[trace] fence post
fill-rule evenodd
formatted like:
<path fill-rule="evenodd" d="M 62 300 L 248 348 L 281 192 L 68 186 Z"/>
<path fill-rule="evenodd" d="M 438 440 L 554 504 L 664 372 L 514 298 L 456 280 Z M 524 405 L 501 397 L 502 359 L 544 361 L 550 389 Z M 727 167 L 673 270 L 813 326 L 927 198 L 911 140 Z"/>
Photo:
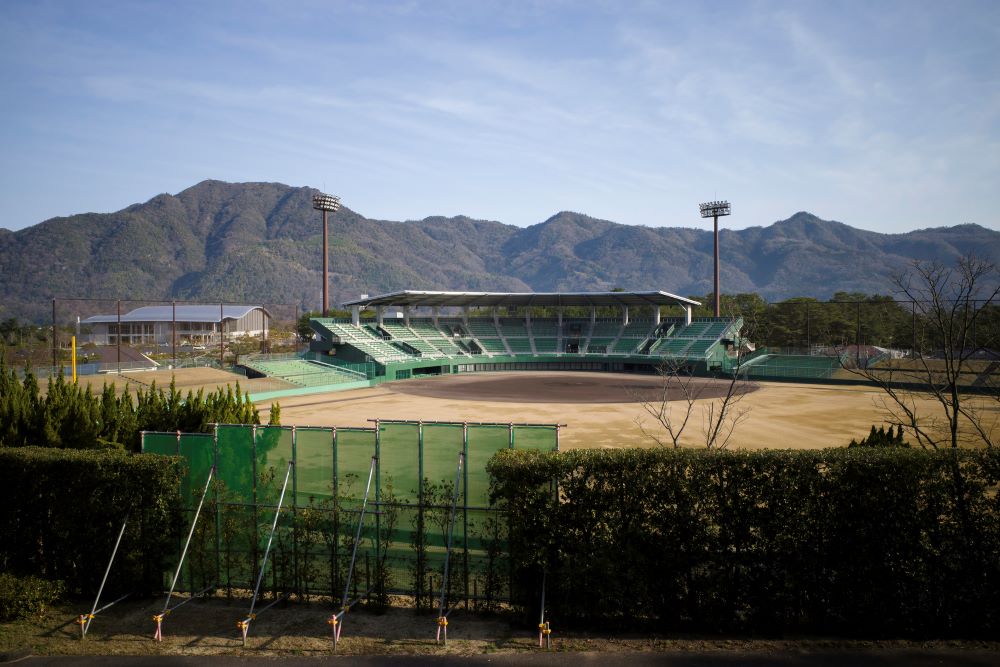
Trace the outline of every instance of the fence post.
<path fill-rule="evenodd" d="M 298 548 L 299 544 L 299 527 L 297 521 L 297 471 L 298 467 L 297 454 L 297 438 L 296 425 L 291 425 L 292 443 L 292 452 L 291 457 L 294 464 L 292 474 L 292 530 L 293 552 L 293 586 L 301 601 L 303 594 L 303 589 L 300 577 Z"/>
<path fill-rule="evenodd" d="M 56 312 L 56 300 L 54 297 L 52 300 L 52 370 L 49 375 L 50 383 L 51 383 L 53 375 L 58 364 L 57 357 L 57 335 Z"/>
<path fill-rule="evenodd" d="M 463 556 L 464 586 L 465 606 L 467 611 L 469 608 L 469 563 L 468 540 L 468 495 L 467 491 L 468 487 L 468 465 L 463 465 L 462 470 L 463 500 Z M 469 447 L 468 430 L 467 423 L 464 430 L 463 455 L 463 463 L 468 460 Z"/>
<path fill-rule="evenodd" d="M 215 582 L 216 586 L 221 585 L 222 568 L 221 559 L 221 520 L 220 487 L 217 481 L 214 490 L 215 520 L 215 530 L 216 536 L 215 545 L 216 561 Z M 218 423 L 213 425 L 213 465 L 218 473 L 219 458 L 218 453 Z M 229 582 L 227 580 L 227 592 Z"/>
<path fill-rule="evenodd" d="M 810 311 L 809 307 L 810 305 L 807 300 L 805 304 L 806 326 L 806 343 L 807 353 L 811 353 L 811 342 L 810 319 Z"/>
<path fill-rule="evenodd" d="M 857 300 L 856 331 L 856 364 L 859 369 L 861 367 L 860 362 L 861 318 L 861 301 Z"/>
<path fill-rule="evenodd" d="M 418 423 L 418 505 L 417 532 L 416 541 L 420 548 L 417 555 L 418 561 L 415 579 L 415 588 L 416 608 L 420 609 L 422 596 L 423 578 L 426 567 L 426 541 L 425 510 L 426 500 L 424 482 L 424 432 L 422 419 Z M 428 588 L 429 601 L 432 589 Z"/>
<path fill-rule="evenodd" d="M 331 575 L 331 598 L 334 594 L 334 588 L 339 588 L 339 551 L 340 529 L 340 509 L 338 463 L 338 431 L 336 427 L 332 428 L 333 466 L 333 481 L 332 485 L 333 493 L 333 502 L 334 520 L 333 530 L 334 534 L 333 545 L 331 556 L 332 560 Z"/>
<path fill-rule="evenodd" d="M 253 508 L 252 512 L 253 520 L 253 543 L 251 546 L 250 554 L 253 562 L 253 572 L 259 571 L 259 562 L 258 558 L 259 552 L 258 517 L 258 499 L 257 484 L 258 480 L 257 461 L 257 449 L 256 444 L 257 426 L 253 425 L 251 430 L 252 438 L 252 446 L 251 450 L 252 454 L 252 494 Z"/>
<path fill-rule="evenodd" d="M 171 301 L 172 309 L 171 331 L 173 366 L 177 368 L 177 352 L 176 329 L 176 301 Z"/>
<path fill-rule="evenodd" d="M 376 429 L 375 438 L 375 533 L 374 542 L 377 568 L 378 562 L 379 546 L 381 538 L 381 516 L 382 512 L 380 474 L 381 448 L 381 430 L 380 421 L 376 420 L 375 425 Z M 385 583 L 377 571 L 374 576 L 378 577 L 379 597 L 382 598 L 385 592 L 383 587 Z M 370 581 L 367 586 L 368 590 L 372 590 Z M 366 568 L 368 561 L 368 555 L 366 551 Z"/>
<path fill-rule="evenodd" d="M 122 335 L 121 312 L 121 301 L 120 299 L 116 301 L 117 315 L 117 343 L 116 347 L 117 353 L 117 372 L 119 376 L 121 373 L 121 345 Z"/>
<path fill-rule="evenodd" d="M 224 325 L 224 307 L 222 303 L 220 303 L 220 307 L 219 336 L 220 369 L 224 368 L 224 337 L 223 333 Z"/>

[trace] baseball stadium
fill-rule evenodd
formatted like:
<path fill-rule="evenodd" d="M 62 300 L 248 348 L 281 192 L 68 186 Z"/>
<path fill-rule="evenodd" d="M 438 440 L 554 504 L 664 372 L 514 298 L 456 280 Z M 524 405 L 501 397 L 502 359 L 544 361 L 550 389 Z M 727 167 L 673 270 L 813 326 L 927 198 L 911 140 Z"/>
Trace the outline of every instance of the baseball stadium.
<path fill-rule="evenodd" d="M 314 318 L 309 322 L 314 336 L 307 353 L 248 355 L 241 364 L 252 398 L 266 414 L 270 402 L 280 402 L 283 423 L 314 426 L 336 424 L 362 426 L 375 417 L 389 419 L 566 423 L 563 447 L 628 447 L 654 444 L 642 434 L 643 404 L 663 390 L 665 371 L 699 377 L 699 402 L 707 403 L 725 391 L 734 374 L 738 374 L 753 416 L 740 426 L 733 445 L 747 448 L 824 447 L 844 444 L 886 418 L 879 407 L 880 392 L 848 369 L 850 349 L 824 354 L 773 352 L 744 338 L 745 325 L 741 317 L 691 317 L 699 302 L 664 291 L 567 293 L 442 292 L 406 290 L 347 302 L 352 318 Z M 870 367 L 885 362 L 877 353 L 865 360 Z M 210 381 L 225 382 L 224 374 L 216 370 Z M 697 444 L 695 428 L 684 443 Z"/>
<path fill-rule="evenodd" d="M 348 609 L 360 604 L 385 605 L 400 595 L 417 609 L 437 610 L 437 639 L 447 641 L 448 615 L 457 608 L 494 610 L 508 604 L 540 612 L 539 646 L 548 633 L 547 593 L 567 610 L 577 559 L 543 550 L 528 559 L 509 525 L 516 515 L 527 534 L 549 537 L 542 516 L 560 507 L 567 490 L 605 493 L 601 501 L 579 500 L 586 515 L 619 501 L 624 488 L 642 498 L 640 478 L 681 485 L 702 474 L 710 486 L 723 479 L 713 466 L 768 465 L 774 475 L 807 474 L 818 485 L 832 465 L 850 468 L 865 457 L 844 456 L 849 442 L 900 423 L 899 408 L 922 417 L 941 410 L 934 391 L 914 391 L 892 406 L 882 379 L 919 362 L 933 382 L 939 358 L 907 357 L 891 346 L 876 347 L 864 320 L 860 304 L 818 337 L 805 302 L 804 347 L 780 348 L 758 331 L 753 312 L 720 315 L 717 260 L 714 316 L 705 317 L 702 302 L 662 290 L 540 293 L 405 290 L 343 302 L 342 318 L 329 316 L 325 262 L 322 316 L 308 318 L 309 349 L 282 353 L 235 351 L 238 341 L 267 349 L 273 306 L 246 304 L 144 306 L 123 314 L 119 300 L 115 315 L 73 312 L 77 333 L 112 361 L 95 362 L 81 384 L 111 381 L 120 394 L 146 388 L 145 400 L 162 412 L 183 413 L 180 390 L 222 389 L 213 400 L 252 403 L 253 411 L 231 421 L 201 419 L 137 428 L 138 446 L 152 466 L 178 466 L 177 483 L 164 476 L 160 493 L 176 494 L 174 511 L 189 531 L 172 546 L 157 545 L 145 527 L 130 527 L 131 548 L 158 549 L 142 585 L 167 592 L 162 612 L 152 617 L 159 642 L 169 613 L 199 597 L 237 591 L 250 605 L 238 626 L 244 648 L 259 615 L 291 597 L 325 596 L 340 608 L 327 619 L 336 651 Z M 997 427 L 1000 410 L 989 385 L 1000 362 L 989 358 L 962 359 L 969 395 L 961 427 L 987 437 Z M 888 340 L 917 341 L 915 306 Z M 68 393 L 57 361 L 57 303 L 53 300 L 53 386 Z M 78 617 L 82 637 L 96 614 L 125 598 L 100 606 L 104 582 L 99 583 L 91 612 Z M 115 543 L 105 580 L 129 520 L 126 516 L 116 537 L 108 520 L 100 538 Z M 130 572 L 116 570 L 111 590 L 126 593 Z M 662 475 L 640 462 L 654 460 L 680 467 Z M 552 464 L 569 466 L 561 483 L 544 471 Z M 583 483 L 573 462 L 596 466 Z M 824 450 L 811 452 L 710 452 L 718 450 Z M 615 600 L 606 614 L 626 613 L 628 603 Z M 932 419 L 925 429 L 945 432 L 949 425 Z M 894 470 L 894 451 L 875 453 Z M 77 382 L 76 337 L 72 338 L 73 382 Z M 117 400 L 110 386 L 102 394 L 102 406 Z M 523 485 L 517 477 L 536 464 L 541 465 Z M 154 396 L 155 386 L 171 385 L 169 397 Z M 669 510 L 673 501 L 647 505 L 659 512 Z M 746 478 L 766 487 L 770 476 Z M 519 515 L 526 497 L 535 508 Z M 621 481 L 635 473 L 635 489 Z M 743 493 L 726 481 L 725 492 Z"/>

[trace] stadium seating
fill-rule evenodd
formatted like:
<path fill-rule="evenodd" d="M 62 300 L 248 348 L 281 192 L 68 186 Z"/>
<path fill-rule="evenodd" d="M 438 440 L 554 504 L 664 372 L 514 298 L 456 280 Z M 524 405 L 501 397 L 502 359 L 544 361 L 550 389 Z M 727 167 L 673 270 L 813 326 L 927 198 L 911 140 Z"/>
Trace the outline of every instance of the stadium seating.
<path fill-rule="evenodd" d="M 527 337 L 528 335 L 526 324 L 524 320 L 517 320 L 505 319 L 500 321 L 501 327 L 501 332 L 502 336 L 507 338 L 516 337 Z"/>
<path fill-rule="evenodd" d="M 617 337 L 623 328 L 621 321 L 595 321 L 591 333 L 591 337 L 605 338 L 609 338 L 613 339 Z"/>
<path fill-rule="evenodd" d="M 311 387 L 361 381 L 367 379 L 364 374 L 315 361 L 300 359 L 284 359 L 278 360 L 254 359 L 245 363 L 247 367 L 271 377 L 275 377 L 303 387 Z"/>
<path fill-rule="evenodd" d="M 762 361 L 754 360 L 754 364 L 743 367 L 748 377 L 801 378 L 830 378 L 841 366 L 837 356 L 781 355 L 765 355 Z"/>
<path fill-rule="evenodd" d="M 540 354 L 548 354 L 557 352 L 558 348 L 558 338 L 540 338 L 536 337 L 534 340 L 536 351 Z"/>
<path fill-rule="evenodd" d="M 633 352 L 645 339 L 645 338 L 638 339 L 629 337 L 621 337 L 614 344 L 610 352 L 617 354 L 628 354 Z"/>
<path fill-rule="evenodd" d="M 699 338 L 708 331 L 711 326 L 711 322 L 700 321 L 696 321 L 682 328 L 673 335 L 684 338 Z"/>
<path fill-rule="evenodd" d="M 657 331 L 653 335 L 657 337 L 653 344 L 648 346 L 647 354 L 654 356 L 682 358 L 694 361 L 707 359 L 721 339 L 733 336 L 742 326 L 742 319 L 726 319 L 704 318 L 685 325 L 682 320 L 672 318 L 663 320 Z M 619 339 L 615 346 L 615 352 L 619 352 L 624 345 L 619 346 L 623 339 Z M 637 350 L 647 345 L 645 339 L 638 344 Z"/>
<path fill-rule="evenodd" d="M 608 348 L 614 340 L 614 338 L 606 337 L 599 337 L 597 338 L 592 338 L 588 341 L 586 351 L 587 354 L 607 354 Z"/>
<path fill-rule="evenodd" d="M 486 352 L 500 354 L 505 354 L 509 352 L 503 341 L 498 338 L 476 338 Z"/>
<path fill-rule="evenodd" d="M 508 338 L 507 343 L 509 347 L 514 354 L 523 354 L 532 352 L 531 341 L 527 338 Z"/>
<path fill-rule="evenodd" d="M 543 318 L 545 319 L 531 320 L 531 331 L 537 342 L 537 338 L 544 337 L 557 338 L 559 334 L 558 320 Z"/>
<path fill-rule="evenodd" d="M 706 356 L 711 347 L 717 342 L 717 339 L 707 338 L 703 338 L 692 341 L 685 351 L 685 355 L 690 358 L 701 357 Z"/>
<path fill-rule="evenodd" d="M 625 338 L 635 338 L 644 339 L 649 336 L 654 325 L 651 321 L 645 320 L 631 320 L 628 325 L 623 326 L 620 337 Z"/>
<path fill-rule="evenodd" d="M 495 338 L 500 337 L 492 320 L 478 319 L 469 319 L 467 330 L 476 338 Z"/>
<path fill-rule="evenodd" d="M 582 355 L 675 357 L 701 361 L 710 357 L 721 339 L 731 337 L 741 325 L 740 320 L 701 318 L 686 325 L 681 318 L 664 318 L 658 326 L 649 319 L 632 320 L 626 325 L 619 319 L 566 318 L 561 325 L 556 318 L 540 318 L 529 321 L 514 317 L 506 317 L 495 320 L 489 317 L 470 317 L 467 321 L 454 317 L 436 319 L 411 317 L 409 324 L 399 319 L 384 320 L 381 327 L 369 322 L 362 327 L 322 318 L 318 331 L 324 331 L 363 352 L 379 363 L 390 363 L 418 359 L 461 359 L 479 356 L 517 356 L 562 355 L 570 344 Z"/>
<path fill-rule="evenodd" d="M 379 363 L 397 362 L 401 361 L 412 360 L 413 356 L 392 345 L 373 332 L 373 325 L 359 326 L 348 323 L 340 323 L 328 318 L 312 320 L 314 328 L 318 327 L 337 337 L 343 342 L 359 350 Z"/>

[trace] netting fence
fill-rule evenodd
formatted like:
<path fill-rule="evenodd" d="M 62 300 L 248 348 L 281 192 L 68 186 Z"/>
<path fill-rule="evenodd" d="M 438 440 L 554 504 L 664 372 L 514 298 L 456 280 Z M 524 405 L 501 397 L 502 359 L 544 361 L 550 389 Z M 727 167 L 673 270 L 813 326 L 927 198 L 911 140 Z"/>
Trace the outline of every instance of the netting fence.
<path fill-rule="evenodd" d="M 296 304 L 267 303 L 199 302 L 180 300 L 154 300 L 75 298 L 58 298 L 51 301 L 51 321 L 15 338 L 4 336 L 9 348 L 8 362 L 17 367 L 31 366 L 36 375 L 45 376 L 62 371 L 67 377 L 71 374 L 72 354 L 71 341 L 75 336 L 77 373 L 83 375 L 149 370 L 156 368 L 215 367 L 231 368 L 244 355 L 263 352 L 298 351 L 302 344 L 295 332 L 300 309 Z M 260 306 L 263 310 L 241 317 L 237 315 L 240 305 Z"/>
<path fill-rule="evenodd" d="M 373 456 L 377 464 L 358 546 L 351 596 L 412 595 L 418 607 L 429 608 L 440 593 L 453 494 L 459 455 L 465 456 L 460 479 L 447 597 L 452 604 L 462 601 L 486 609 L 508 599 L 510 590 L 506 518 L 491 505 L 486 462 L 500 449 L 558 450 L 559 425 L 376 421 L 371 428 L 302 427 L 217 425 L 213 434 L 143 433 L 142 452 L 183 456 L 185 468 L 181 490 L 186 518 L 191 521 L 212 467 L 217 469 L 175 590 L 198 591 L 214 586 L 227 592 L 253 588 L 270 531 L 288 462 L 294 462 L 263 585 L 275 595 L 339 596 L 347 579 L 360 511 Z"/>

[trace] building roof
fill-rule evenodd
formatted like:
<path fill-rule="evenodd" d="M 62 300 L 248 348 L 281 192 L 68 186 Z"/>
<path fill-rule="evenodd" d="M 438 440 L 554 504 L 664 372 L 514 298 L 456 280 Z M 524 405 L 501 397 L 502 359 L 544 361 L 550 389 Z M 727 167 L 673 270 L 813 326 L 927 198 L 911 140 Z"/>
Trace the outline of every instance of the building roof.
<path fill-rule="evenodd" d="M 217 305 L 177 305 L 175 315 L 173 305 L 141 307 L 122 315 L 120 321 L 124 323 L 145 322 L 170 322 L 175 320 L 179 322 L 194 322 L 217 323 L 221 320 L 236 320 L 257 309 L 263 310 L 266 316 L 271 316 L 262 306 L 240 305 Z M 112 323 L 118 323 L 117 313 L 110 315 L 98 315 L 82 320 L 81 324 Z"/>
<path fill-rule="evenodd" d="M 699 302 L 662 291 L 637 292 L 515 293 L 420 291 L 407 290 L 378 296 L 368 297 L 345 303 L 345 306 L 373 307 L 379 306 L 426 307 L 501 306 L 623 306 L 666 305 L 701 306 Z"/>

